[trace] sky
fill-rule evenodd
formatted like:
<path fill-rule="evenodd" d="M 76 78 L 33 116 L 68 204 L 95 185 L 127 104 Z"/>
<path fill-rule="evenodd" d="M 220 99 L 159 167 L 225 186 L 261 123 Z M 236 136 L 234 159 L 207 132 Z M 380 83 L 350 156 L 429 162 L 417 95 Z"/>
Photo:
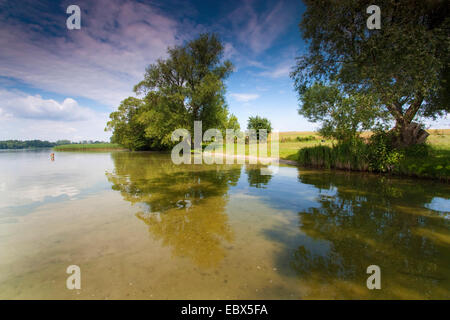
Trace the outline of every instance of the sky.
<path fill-rule="evenodd" d="M 109 140 L 111 133 L 103 131 L 110 113 L 115 110 L 123 99 L 133 95 L 133 86 L 143 79 L 145 68 L 159 58 L 167 58 L 167 47 L 183 44 L 204 32 L 213 32 L 219 35 L 224 45 L 224 58 L 232 61 L 236 69 L 226 81 L 226 100 L 231 113 L 237 115 L 242 129 L 246 127 L 248 117 L 257 115 L 269 118 L 275 131 L 307 131 L 316 129 L 318 125 L 309 122 L 298 114 L 298 101 L 289 73 L 295 64 L 295 58 L 306 51 L 306 46 L 297 27 L 305 8 L 300 0 L 272 1 L 215 1 L 211 0 L 195 1 L 173 0 L 153 1 L 97 0 L 44 1 L 26 0 L 16 1 L 0 0 L 0 140 L 13 139 L 39 139 L 53 141 L 66 138 L 73 141 L 90 140 Z M 81 30 L 69 30 L 66 25 L 68 5 L 77 4 L 81 10 Z M 450 128 L 450 121 L 443 119 L 426 123 L 432 128 Z"/>

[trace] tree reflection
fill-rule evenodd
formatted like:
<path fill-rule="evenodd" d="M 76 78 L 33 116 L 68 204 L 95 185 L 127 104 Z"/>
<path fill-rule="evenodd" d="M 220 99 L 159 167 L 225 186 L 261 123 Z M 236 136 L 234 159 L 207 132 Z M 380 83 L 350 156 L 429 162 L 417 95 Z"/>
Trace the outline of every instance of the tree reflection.
<path fill-rule="evenodd" d="M 214 267 L 224 258 L 226 251 L 225 244 L 233 241 L 233 234 L 228 223 L 228 218 L 225 212 L 225 207 L 228 200 L 227 192 L 230 186 L 236 184 L 240 176 L 240 166 L 188 165 L 174 165 L 167 155 L 140 153 L 112 153 L 115 171 L 106 173 L 108 179 L 112 184 L 112 189 L 119 191 L 125 200 L 142 205 L 143 209 L 135 215 L 146 224 L 151 235 L 156 239 L 162 241 L 163 245 L 170 246 L 174 255 L 188 257 L 200 267 Z"/>
<path fill-rule="evenodd" d="M 266 188 L 272 177 L 273 176 L 269 174 L 263 175 L 261 173 L 261 168 L 267 168 L 267 166 L 258 165 L 252 164 L 247 164 L 245 167 L 245 171 L 247 175 L 248 179 L 249 186 L 259 188 Z"/>
<path fill-rule="evenodd" d="M 325 254 L 301 245 L 294 252 L 291 266 L 300 278 L 316 281 L 316 288 L 333 285 L 348 297 L 372 297 L 377 296 L 395 298 L 405 297 L 416 298 L 444 298 L 450 296 L 449 273 L 450 261 L 449 214 L 444 212 L 434 212 L 423 207 L 432 201 L 433 196 L 449 197 L 448 189 L 445 185 L 426 182 L 416 183 L 411 180 L 404 180 L 339 173 L 315 174 L 300 174 L 299 178 L 302 183 L 314 185 L 320 192 L 318 199 L 320 206 L 299 212 L 301 231 L 310 237 L 319 240 L 326 240 L 330 245 Z M 379 265 L 382 273 L 382 291 L 369 291 L 366 287 L 366 268 L 371 264 Z M 313 297 L 318 292 L 310 292 Z"/>

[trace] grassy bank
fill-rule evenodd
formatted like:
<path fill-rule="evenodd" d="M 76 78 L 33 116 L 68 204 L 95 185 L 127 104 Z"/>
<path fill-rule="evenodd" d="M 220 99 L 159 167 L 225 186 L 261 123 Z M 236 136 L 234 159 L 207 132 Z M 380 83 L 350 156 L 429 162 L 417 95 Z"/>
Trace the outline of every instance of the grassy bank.
<path fill-rule="evenodd" d="M 431 135 L 427 141 L 426 145 L 413 147 L 401 150 L 388 150 L 382 145 L 369 145 L 365 143 L 361 143 L 352 145 L 318 145 L 300 148 L 296 156 L 297 162 L 302 165 L 318 168 L 330 168 L 348 170 L 378 172 L 407 176 L 437 179 L 445 181 L 450 181 L 450 130 L 430 130 Z"/>
<path fill-rule="evenodd" d="M 117 144 L 105 143 L 98 143 L 94 144 L 74 144 L 60 145 L 53 148 L 56 151 L 105 151 L 124 150 L 124 148 Z"/>

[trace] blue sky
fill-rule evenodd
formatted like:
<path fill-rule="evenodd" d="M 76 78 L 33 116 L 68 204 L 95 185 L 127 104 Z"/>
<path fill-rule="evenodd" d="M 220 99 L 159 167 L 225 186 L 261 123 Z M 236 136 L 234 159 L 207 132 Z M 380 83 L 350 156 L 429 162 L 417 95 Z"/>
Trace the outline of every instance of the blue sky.
<path fill-rule="evenodd" d="M 203 32 L 214 32 L 219 34 L 225 46 L 225 57 L 231 60 L 235 66 L 235 71 L 226 82 L 227 88 L 227 101 L 230 111 L 238 117 L 242 127 L 246 127 L 247 118 L 251 115 L 260 115 L 270 119 L 275 129 L 282 131 L 302 131 L 315 129 L 316 125 L 308 122 L 297 113 L 298 103 L 289 74 L 297 56 L 306 49 L 297 25 L 305 9 L 301 1 L 184 1 L 180 0 L 150 1 L 102 0 L 78 1 L 25 1 L 15 2 L 0 0 L 0 139 L 34 139 L 107 140 L 111 134 L 103 131 L 110 112 L 114 110 L 124 98 L 133 95 L 132 86 L 142 79 L 146 66 L 165 56 L 167 47 L 186 42 Z M 66 7 L 76 3 L 81 9 L 81 30 L 67 30 L 66 25 Z M 428 124 L 436 128 L 450 128 L 446 119 Z"/>

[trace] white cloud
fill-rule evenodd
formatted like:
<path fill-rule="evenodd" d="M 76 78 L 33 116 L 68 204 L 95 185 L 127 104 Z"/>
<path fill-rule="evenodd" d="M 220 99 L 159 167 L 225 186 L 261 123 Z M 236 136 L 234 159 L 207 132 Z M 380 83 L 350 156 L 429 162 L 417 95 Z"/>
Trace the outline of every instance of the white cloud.
<path fill-rule="evenodd" d="M 63 139 L 67 139 L 72 141 L 95 140 L 108 141 L 111 134 L 104 131 L 105 126 L 108 119 L 108 114 L 100 113 L 94 113 L 92 117 L 86 120 L 80 121 L 66 121 L 42 120 L 14 118 L 0 118 L 0 140 L 7 140 L 11 139 L 24 140 L 32 140 L 36 139 L 52 141 Z"/>
<path fill-rule="evenodd" d="M 12 117 L 30 119 L 62 120 L 67 121 L 87 120 L 93 113 L 90 109 L 81 107 L 78 104 L 73 98 L 66 98 L 60 103 L 52 99 L 45 99 L 38 95 L 28 95 L 22 92 L 14 91 L 0 90 L 0 116 L 5 117 Z"/>
<path fill-rule="evenodd" d="M 236 100 L 239 102 L 248 102 L 259 98 L 260 97 L 258 94 L 246 93 L 231 93 L 230 96 L 231 96 Z"/>
<path fill-rule="evenodd" d="M 66 98 L 61 102 L 51 99 L 45 99 L 38 95 L 31 95 L 18 91 L 14 91 L 0 90 L 0 140 L 15 139 L 25 140 L 38 139 L 54 141 L 61 139 L 68 139 L 73 141 L 88 140 L 109 140 L 110 132 L 104 132 L 104 128 L 108 119 L 108 114 L 97 112 L 91 109 L 80 106 L 77 101 L 71 98 Z"/>

